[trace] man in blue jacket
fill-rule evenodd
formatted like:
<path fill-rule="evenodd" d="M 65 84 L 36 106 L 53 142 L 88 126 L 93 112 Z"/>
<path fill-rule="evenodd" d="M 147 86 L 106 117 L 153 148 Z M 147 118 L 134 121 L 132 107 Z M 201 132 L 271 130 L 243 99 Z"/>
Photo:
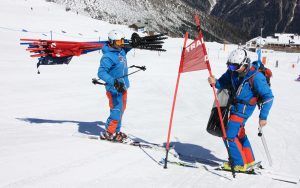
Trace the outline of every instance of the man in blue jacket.
<path fill-rule="evenodd" d="M 121 127 L 121 123 L 123 114 L 126 107 L 127 97 L 127 91 L 129 87 L 129 81 L 127 76 L 128 70 L 126 55 L 131 48 L 125 48 L 124 45 L 125 36 L 121 31 L 115 30 L 111 30 L 108 35 L 109 43 L 102 48 L 103 55 L 100 61 L 100 66 L 98 70 L 98 77 L 106 82 L 106 94 L 108 98 L 109 102 L 110 110 L 110 115 L 108 118 L 105 126 L 106 128 L 105 132 L 100 132 L 100 138 L 112 141 L 123 142 L 121 141 L 128 136 L 120 131 Z"/>
<path fill-rule="evenodd" d="M 230 107 L 230 114 L 226 129 L 226 133 L 233 164 L 235 171 L 245 171 L 249 165 L 253 164 L 255 160 L 250 143 L 245 132 L 245 123 L 252 114 L 256 106 L 259 97 L 262 102 L 259 118 L 259 126 L 262 127 L 267 124 L 267 118 L 273 102 L 274 97 L 263 73 L 259 72 L 260 60 L 252 63 L 248 57 L 245 49 L 235 49 L 229 56 L 227 64 L 228 68 L 226 72 L 218 79 L 213 76 L 208 78 L 208 82 L 215 85 L 217 89 L 228 89 L 233 95 L 233 102 Z M 226 170 L 231 170 L 231 165 L 226 161 L 222 167 Z"/>

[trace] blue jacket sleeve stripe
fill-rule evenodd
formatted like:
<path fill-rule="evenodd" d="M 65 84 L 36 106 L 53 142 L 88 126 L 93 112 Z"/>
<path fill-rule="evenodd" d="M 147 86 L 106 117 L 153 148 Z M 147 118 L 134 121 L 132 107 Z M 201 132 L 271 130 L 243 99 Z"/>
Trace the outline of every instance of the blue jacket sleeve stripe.
<path fill-rule="evenodd" d="M 261 118 L 259 119 L 265 120 L 267 119 L 269 112 L 273 103 L 273 97 L 270 101 L 269 99 L 268 102 L 264 102 L 262 105 L 259 117 Z"/>
<path fill-rule="evenodd" d="M 265 76 L 261 73 L 259 71 L 254 77 L 253 86 L 258 95 L 262 97 L 262 100 L 263 104 L 261 108 L 260 115 L 259 114 L 260 119 L 265 120 L 267 119 L 269 112 L 273 103 L 273 99 L 274 97 L 270 88 L 268 84 L 267 83 Z"/>

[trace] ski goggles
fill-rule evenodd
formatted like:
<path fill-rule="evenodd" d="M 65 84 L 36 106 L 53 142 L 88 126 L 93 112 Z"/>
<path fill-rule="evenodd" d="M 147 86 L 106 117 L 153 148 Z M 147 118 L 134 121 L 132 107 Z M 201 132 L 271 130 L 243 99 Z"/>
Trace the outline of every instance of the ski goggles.
<path fill-rule="evenodd" d="M 124 45 L 125 44 L 125 40 L 123 39 L 119 39 L 121 40 L 116 40 L 114 41 L 115 45 L 120 46 Z"/>
<path fill-rule="evenodd" d="M 236 63 L 227 63 L 228 67 L 231 71 L 235 71 L 239 69 L 240 67 L 240 65 Z"/>

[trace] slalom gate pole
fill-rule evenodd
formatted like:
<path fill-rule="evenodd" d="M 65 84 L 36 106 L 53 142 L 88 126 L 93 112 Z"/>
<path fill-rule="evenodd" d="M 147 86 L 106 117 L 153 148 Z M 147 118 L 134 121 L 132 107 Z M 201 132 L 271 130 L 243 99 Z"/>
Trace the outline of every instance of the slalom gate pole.
<path fill-rule="evenodd" d="M 228 141 L 227 137 L 223 120 L 219 101 L 217 97 L 216 91 L 215 84 L 212 84 L 213 91 L 216 104 L 219 117 L 221 124 L 222 134 L 223 134 L 222 138 L 225 144 L 225 145 L 228 155 L 229 162 L 231 166 L 231 170 L 233 178 L 236 176 L 232 159 Z M 207 64 L 207 66 L 209 73 L 210 77 L 212 77 L 213 76 L 210 65 L 208 57 L 206 48 L 204 42 L 201 30 L 200 23 L 198 16 L 196 15 L 195 17 L 198 30 L 202 46 L 205 56 L 205 60 Z"/>
<path fill-rule="evenodd" d="M 272 166 L 272 159 L 269 151 L 267 145 L 262 129 L 261 125 L 260 127 L 259 125 L 258 132 L 259 130 L 258 136 L 261 138 L 265 152 L 270 166 Z"/>
<path fill-rule="evenodd" d="M 172 107 L 170 120 L 169 124 L 167 140 L 166 145 L 166 155 L 164 163 L 164 167 L 165 169 L 167 168 L 168 156 L 170 145 L 169 147 L 170 141 L 170 137 L 172 126 L 172 124 L 174 112 L 176 102 L 177 94 L 180 78 L 181 73 L 182 71 L 182 67 L 184 59 L 184 55 L 186 47 L 186 43 L 188 38 L 188 32 L 186 32 L 185 37 L 184 44 L 181 56 L 180 64 L 177 78 L 175 90 L 173 101 Z"/>

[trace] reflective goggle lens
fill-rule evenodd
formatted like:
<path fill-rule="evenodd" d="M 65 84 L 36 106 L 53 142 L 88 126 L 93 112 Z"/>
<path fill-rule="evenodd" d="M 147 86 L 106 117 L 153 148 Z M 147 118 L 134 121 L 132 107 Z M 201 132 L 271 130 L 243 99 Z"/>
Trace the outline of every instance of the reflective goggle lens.
<path fill-rule="evenodd" d="M 228 63 L 228 67 L 231 71 L 235 71 L 239 69 L 240 67 L 240 65 L 235 63 L 234 64 L 232 63 Z"/>
<path fill-rule="evenodd" d="M 124 45 L 125 41 L 124 43 L 124 39 L 120 39 L 122 40 L 115 40 L 115 44 L 119 46 Z"/>

